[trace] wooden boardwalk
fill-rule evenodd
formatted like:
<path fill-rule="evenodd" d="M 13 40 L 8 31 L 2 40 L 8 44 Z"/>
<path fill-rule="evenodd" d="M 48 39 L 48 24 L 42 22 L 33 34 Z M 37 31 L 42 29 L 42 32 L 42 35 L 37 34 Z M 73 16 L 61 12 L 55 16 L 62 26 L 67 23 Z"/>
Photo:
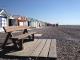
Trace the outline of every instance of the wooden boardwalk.
<path fill-rule="evenodd" d="M 37 57 L 50 58 L 57 58 L 56 45 L 56 39 L 36 39 L 33 41 L 27 42 L 23 44 L 24 48 L 23 50 L 14 52 L 10 52 L 4 55 L 13 56 L 17 56 L 22 57 L 20 56 L 31 57 Z"/>

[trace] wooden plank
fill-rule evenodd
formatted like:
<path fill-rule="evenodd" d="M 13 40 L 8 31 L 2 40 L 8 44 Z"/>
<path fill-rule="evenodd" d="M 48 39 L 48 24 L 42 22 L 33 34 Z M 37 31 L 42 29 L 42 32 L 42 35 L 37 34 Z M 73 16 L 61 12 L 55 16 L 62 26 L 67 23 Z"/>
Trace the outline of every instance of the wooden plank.
<path fill-rule="evenodd" d="M 40 57 L 48 57 L 49 49 L 51 41 L 51 39 L 47 39 L 47 41 L 44 47 L 39 56 Z"/>
<path fill-rule="evenodd" d="M 36 39 L 33 41 L 27 42 L 23 44 L 24 48 L 24 49 L 20 51 L 12 52 L 6 54 L 4 55 L 8 55 L 19 56 L 26 56 L 26 54 L 29 55 L 27 54 L 32 47 L 32 46 L 38 42 L 38 39 Z"/>
<path fill-rule="evenodd" d="M 57 58 L 57 54 L 56 47 L 56 39 L 52 39 L 50 49 L 49 53 L 49 57 L 53 58 Z"/>
<path fill-rule="evenodd" d="M 42 50 L 46 42 L 46 39 L 42 40 L 38 47 L 32 52 L 31 56 L 35 56 L 38 57 Z"/>

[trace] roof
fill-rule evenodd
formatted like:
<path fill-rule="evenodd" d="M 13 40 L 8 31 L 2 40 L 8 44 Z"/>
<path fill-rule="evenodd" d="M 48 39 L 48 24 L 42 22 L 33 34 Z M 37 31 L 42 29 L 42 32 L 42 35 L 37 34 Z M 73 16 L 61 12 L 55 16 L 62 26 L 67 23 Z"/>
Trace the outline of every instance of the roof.
<path fill-rule="evenodd" d="M 21 16 L 19 15 L 15 15 L 11 16 L 14 17 L 16 19 Z"/>
<path fill-rule="evenodd" d="M 21 17 L 23 16 L 19 17 L 16 19 L 20 22 L 24 22 L 27 21 L 26 17 Z"/>
<path fill-rule="evenodd" d="M 0 15 L 4 17 L 9 17 L 10 16 L 8 12 L 6 10 L 2 9 L 0 9 Z"/>
<path fill-rule="evenodd" d="M 0 9 L 0 13 L 2 10 L 4 9 Z"/>

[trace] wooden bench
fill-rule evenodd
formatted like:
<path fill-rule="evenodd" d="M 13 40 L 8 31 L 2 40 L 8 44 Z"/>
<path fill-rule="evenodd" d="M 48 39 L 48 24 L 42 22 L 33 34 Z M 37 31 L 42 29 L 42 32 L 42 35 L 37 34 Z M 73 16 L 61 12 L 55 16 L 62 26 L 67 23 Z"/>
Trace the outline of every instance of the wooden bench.
<path fill-rule="evenodd" d="M 30 29 L 30 27 L 22 26 L 10 26 L 6 27 L 3 27 L 3 28 L 5 32 L 6 33 L 7 33 L 6 39 L 5 40 L 2 46 L 2 48 L 5 48 L 6 42 L 7 44 L 8 39 L 12 40 L 12 41 L 14 45 L 14 47 L 15 47 L 20 50 L 23 49 L 23 42 L 26 37 L 28 37 L 30 39 L 34 40 L 34 33 L 36 32 L 28 32 L 27 28 L 28 29 Z M 15 32 L 16 34 L 16 31 L 23 31 L 22 34 L 15 36 L 11 33 Z"/>

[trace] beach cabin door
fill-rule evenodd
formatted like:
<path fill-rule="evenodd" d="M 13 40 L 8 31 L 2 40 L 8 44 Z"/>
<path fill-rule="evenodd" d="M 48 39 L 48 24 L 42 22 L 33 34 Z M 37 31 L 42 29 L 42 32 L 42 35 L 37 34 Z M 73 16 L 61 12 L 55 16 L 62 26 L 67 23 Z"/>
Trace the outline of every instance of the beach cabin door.
<path fill-rule="evenodd" d="M 9 19 L 9 26 L 12 26 L 11 19 Z"/>

